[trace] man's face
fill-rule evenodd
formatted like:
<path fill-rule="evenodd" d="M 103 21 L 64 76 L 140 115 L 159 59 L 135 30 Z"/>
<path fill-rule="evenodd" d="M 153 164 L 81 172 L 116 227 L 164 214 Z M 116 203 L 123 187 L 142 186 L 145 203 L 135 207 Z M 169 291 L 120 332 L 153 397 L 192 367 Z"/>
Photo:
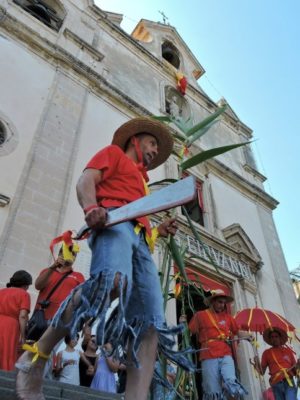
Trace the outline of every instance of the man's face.
<path fill-rule="evenodd" d="M 269 336 L 270 340 L 272 346 L 277 347 L 281 345 L 281 338 L 279 333 L 275 331 L 273 332 L 271 332 Z"/>
<path fill-rule="evenodd" d="M 155 157 L 157 156 L 158 152 L 158 145 L 157 141 L 155 137 L 149 134 L 143 134 L 138 137 L 140 148 L 142 153 L 143 163 L 145 167 L 148 167 Z"/>
<path fill-rule="evenodd" d="M 212 306 L 215 312 L 218 313 L 223 312 L 225 309 L 227 302 L 225 297 L 216 297 L 212 302 Z"/>
<path fill-rule="evenodd" d="M 71 260 L 65 260 L 62 255 L 59 255 L 57 259 L 58 262 L 60 267 L 68 267 L 72 268 L 73 265 L 73 261 Z"/>

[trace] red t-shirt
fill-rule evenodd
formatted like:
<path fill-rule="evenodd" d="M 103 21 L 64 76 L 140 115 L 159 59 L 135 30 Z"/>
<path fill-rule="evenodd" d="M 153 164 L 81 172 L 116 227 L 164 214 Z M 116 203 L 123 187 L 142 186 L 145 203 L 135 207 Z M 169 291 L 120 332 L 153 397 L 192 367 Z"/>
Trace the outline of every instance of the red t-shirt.
<path fill-rule="evenodd" d="M 286 368 L 288 369 L 292 367 L 296 364 L 296 360 L 293 352 L 290 348 L 283 346 L 278 347 L 273 347 L 268 349 L 263 352 L 261 365 L 264 370 L 267 366 L 269 368 L 270 380 L 270 384 L 274 384 L 286 378 L 282 372 L 275 377 L 275 375 L 279 372 L 281 368 Z M 290 376 L 294 376 L 294 372 L 292 370 L 288 372 Z"/>
<path fill-rule="evenodd" d="M 230 338 L 238 333 L 238 327 L 232 316 L 224 312 L 220 313 L 215 313 L 209 310 L 203 310 L 205 311 L 200 311 L 195 314 L 189 324 L 189 328 L 191 332 L 198 335 L 198 339 L 202 349 L 208 349 L 199 352 L 199 359 L 202 360 L 223 357 L 226 355 L 233 355 L 230 346 L 223 340 L 211 340 L 213 339 L 217 339 L 224 334 L 226 338 Z"/>
<path fill-rule="evenodd" d="M 145 196 L 145 187 L 142 175 L 133 160 L 130 159 L 122 150 L 118 145 L 110 145 L 99 151 L 86 165 L 86 169 L 96 169 L 102 171 L 102 178 L 100 184 L 96 186 L 96 196 L 98 204 L 105 208 L 112 207 L 119 207 Z M 151 233 L 148 219 L 144 217 L 142 218 L 136 219 L 143 224 L 151 237 Z"/>
<path fill-rule="evenodd" d="M 81 273 L 73 271 L 68 275 L 58 287 L 53 294 L 50 299 L 50 304 L 45 310 L 45 317 L 47 321 L 52 318 L 58 309 L 61 304 L 74 288 L 85 281 L 84 277 Z M 52 289 L 61 278 L 63 274 L 55 270 L 50 276 L 47 284 L 44 289 L 40 290 L 35 309 L 36 308 L 40 308 L 38 302 L 45 300 Z M 39 276 L 44 273 L 47 269 L 41 271 Z"/>

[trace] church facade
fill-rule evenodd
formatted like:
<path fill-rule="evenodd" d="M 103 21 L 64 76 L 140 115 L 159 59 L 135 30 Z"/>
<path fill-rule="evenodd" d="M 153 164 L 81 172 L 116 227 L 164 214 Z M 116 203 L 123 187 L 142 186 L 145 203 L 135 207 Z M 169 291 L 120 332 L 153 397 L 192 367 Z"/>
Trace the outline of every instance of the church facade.
<path fill-rule="evenodd" d="M 103 11 L 90 0 L 0 0 L 0 65 L 1 79 L 0 104 L 0 286 L 4 286 L 12 274 L 19 269 L 27 269 L 35 278 L 41 269 L 50 263 L 49 243 L 55 236 L 68 229 L 78 229 L 83 223 L 83 213 L 76 201 L 75 184 L 86 163 L 97 150 L 109 144 L 116 128 L 131 117 L 156 115 L 169 116 L 179 120 L 191 120 L 195 125 L 226 103 L 227 108 L 207 134 L 192 145 L 190 154 L 216 147 L 251 141 L 252 130 L 242 122 L 224 98 L 215 104 L 201 88 L 201 78 L 205 71 L 173 26 L 141 19 L 130 36 L 120 26 L 122 15 Z M 203 242 L 196 241 L 180 208 L 176 211 L 179 224 L 178 243 L 186 246 L 189 257 L 186 265 L 190 276 L 196 276 L 207 290 L 223 286 L 236 298 L 232 311 L 258 306 L 278 312 L 296 326 L 300 326 L 299 308 L 295 297 L 272 215 L 278 203 L 264 189 L 263 183 L 266 179 L 257 169 L 250 145 L 246 145 L 188 170 L 197 179 L 197 199 L 189 204 L 188 211 L 197 228 Z M 239 346 L 238 363 L 242 381 L 249 390 L 249 399 L 260 399 L 263 385 L 254 375 L 248 361 L 253 352 L 248 343 Z M 151 182 L 178 177 L 178 161 L 175 154 L 165 164 L 150 173 Z M 89 252 L 84 244 L 75 266 L 87 276 Z M 170 323 L 176 323 L 178 316 L 176 301 L 172 300 L 168 307 L 167 316 Z M 158 265 L 163 261 L 159 245 L 155 257 Z M 186 88 L 180 87 L 182 76 L 187 82 Z M 218 268 L 218 273 L 210 261 L 211 257 Z M 37 296 L 32 287 L 32 299 Z"/>

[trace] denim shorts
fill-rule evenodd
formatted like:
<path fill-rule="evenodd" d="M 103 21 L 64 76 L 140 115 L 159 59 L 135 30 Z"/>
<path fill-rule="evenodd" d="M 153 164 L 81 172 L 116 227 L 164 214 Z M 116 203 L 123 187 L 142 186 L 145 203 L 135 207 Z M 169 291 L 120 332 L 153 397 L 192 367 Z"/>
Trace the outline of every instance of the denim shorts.
<path fill-rule="evenodd" d="M 241 398 L 236 396 L 241 396 L 247 394 L 247 392 L 237 379 L 236 376 L 234 363 L 232 357 L 228 355 L 227 356 L 211 359 L 206 359 L 201 362 L 202 374 L 203 400 L 222 400 L 227 398 L 226 395 L 227 394 L 236 398 Z"/>
<path fill-rule="evenodd" d="M 271 386 L 275 399 L 276 400 L 297 400 L 297 388 L 294 383 L 293 378 L 291 378 L 291 379 L 293 386 L 290 386 L 286 379 L 284 379 L 281 381 Z"/>
<path fill-rule="evenodd" d="M 125 320 L 130 324 L 136 320 L 143 321 L 146 326 L 153 325 L 158 327 L 162 327 L 165 321 L 163 306 L 163 300 L 158 273 L 145 240 L 143 229 L 137 235 L 134 230 L 134 223 L 130 222 L 126 222 L 111 227 L 102 231 L 101 234 L 93 234 L 89 241 L 89 244 L 92 251 L 92 257 L 90 271 L 91 278 L 96 279 L 102 274 L 108 275 L 109 281 L 109 285 L 113 286 L 111 281 L 119 273 L 121 277 L 121 282 L 119 282 L 120 290 L 123 294 L 123 304 L 125 312 Z"/>
<path fill-rule="evenodd" d="M 137 353 L 143 334 L 150 328 L 154 328 L 158 334 L 158 350 L 164 356 L 188 371 L 194 371 L 195 367 L 187 355 L 194 351 L 190 348 L 180 352 L 173 350 L 176 343 L 175 336 L 183 331 L 185 326 L 181 325 L 170 328 L 166 325 L 163 306 L 163 300 L 158 273 L 145 240 L 143 228 L 137 235 L 134 230 L 135 223 L 129 221 L 104 229 L 98 233 L 94 232 L 89 239 L 89 243 L 92 253 L 89 279 L 75 288 L 61 306 L 54 317 L 51 324 L 54 328 L 61 327 L 69 329 L 71 337 L 81 330 L 84 323 L 90 319 L 97 320 L 96 336 L 98 345 L 102 345 L 108 342 L 112 345 L 115 356 L 121 358 L 120 354 L 127 350 L 130 343 L 132 351 L 132 362 L 138 367 Z M 67 324 L 63 323 L 62 316 L 69 302 L 73 302 L 72 320 Z M 108 310 L 111 302 L 111 294 L 114 290 L 117 294 L 119 300 L 117 305 L 109 316 Z M 73 295 L 78 292 L 80 293 L 80 303 L 76 305 L 74 299 L 79 297 Z M 161 379 L 158 372 L 154 374 L 157 379 Z"/>

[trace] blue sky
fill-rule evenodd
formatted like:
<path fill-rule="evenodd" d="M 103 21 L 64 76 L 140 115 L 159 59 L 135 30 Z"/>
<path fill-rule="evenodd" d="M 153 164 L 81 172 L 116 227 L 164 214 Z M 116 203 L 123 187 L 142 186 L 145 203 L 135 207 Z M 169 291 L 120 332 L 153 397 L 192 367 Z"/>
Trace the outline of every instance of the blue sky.
<path fill-rule="evenodd" d="M 157 11 L 163 11 L 168 18 L 168 22 L 176 29 L 206 71 L 205 75 L 198 80 L 201 86 L 214 101 L 224 97 L 242 121 L 252 129 L 256 141 L 253 147 L 260 172 L 268 177 L 265 186 L 266 191 L 281 202 L 273 214 L 289 270 L 295 269 L 300 263 L 300 214 L 299 209 L 300 187 L 299 181 L 300 163 L 299 151 L 300 145 L 300 111 L 299 107 L 300 87 L 300 22 L 300 1 L 296 0 L 213 0 L 200 1 L 196 0 L 179 1 L 175 0 L 141 0 L 137 1 L 105 0 L 97 0 L 96 4 L 104 10 L 121 13 L 125 16 L 121 25 L 126 32 L 130 33 L 141 18 L 162 22 L 162 15 Z"/>

